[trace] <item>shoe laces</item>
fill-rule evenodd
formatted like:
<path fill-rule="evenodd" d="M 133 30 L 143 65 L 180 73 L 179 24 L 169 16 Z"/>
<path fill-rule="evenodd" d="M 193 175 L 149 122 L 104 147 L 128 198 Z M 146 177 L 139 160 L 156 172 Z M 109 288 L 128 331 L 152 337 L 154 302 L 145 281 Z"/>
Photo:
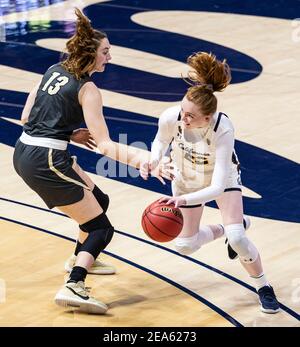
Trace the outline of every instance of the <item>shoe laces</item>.
<path fill-rule="evenodd" d="M 277 301 L 273 288 L 269 286 L 264 286 L 258 290 L 259 295 L 260 295 L 265 299 L 268 301 L 272 301 L 276 300 Z"/>
<path fill-rule="evenodd" d="M 86 295 L 90 297 L 92 297 L 88 294 L 90 294 L 91 288 L 92 287 L 88 287 L 84 285 L 84 282 L 80 282 L 82 281 L 76 283 L 77 288 L 80 288 L 80 290 L 79 294 L 82 295 Z"/>

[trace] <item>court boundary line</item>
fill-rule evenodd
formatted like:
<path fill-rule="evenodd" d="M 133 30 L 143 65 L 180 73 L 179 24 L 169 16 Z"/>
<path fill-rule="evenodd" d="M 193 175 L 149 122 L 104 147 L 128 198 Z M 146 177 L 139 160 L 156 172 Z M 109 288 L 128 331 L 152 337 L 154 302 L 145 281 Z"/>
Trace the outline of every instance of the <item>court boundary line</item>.
<path fill-rule="evenodd" d="M 142 242 L 161 249 L 168 252 L 192 262 L 203 267 L 220 275 L 236 283 L 258 295 L 256 289 L 247 283 L 231 275 L 212 266 L 202 262 L 189 256 L 183 255 L 173 250 L 156 243 L 143 239 L 134 235 L 131 235 L 125 232 L 120 231 L 115 229 L 115 232 L 119 234 Z M 24 203 L 6 198 L 0 197 L 0 200 L 2 200 L 40 210 L 62 216 L 68 218 L 68 216 L 60 212 L 53 211 L 48 209 Z M 280 308 L 293 317 L 299 321 L 300 321 L 300 316 L 299 314 L 280 302 Z"/>
<path fill-rule="evenodd" d="M 245 327 L 241 323 L 217 306 L 209 301 L 198 294 L 185 287 L 178 283 L 156 272 L 136 263 L 127 259 L 105 250 L 101 252 L 103 253 L 124 262 L 145 272 L 173 286 L 199 301 L 206 306 L 221 316 L 226 320 L 236 327 Z M 37 230 L 50 235 L 65 239 L 65 240 L 70 241 L 75 243 L 77 241 L 69 237 L 59 234 L 36 226 L 19 221 L 4 217 L 0 215 L 0 219 L 23 226 Z"/>

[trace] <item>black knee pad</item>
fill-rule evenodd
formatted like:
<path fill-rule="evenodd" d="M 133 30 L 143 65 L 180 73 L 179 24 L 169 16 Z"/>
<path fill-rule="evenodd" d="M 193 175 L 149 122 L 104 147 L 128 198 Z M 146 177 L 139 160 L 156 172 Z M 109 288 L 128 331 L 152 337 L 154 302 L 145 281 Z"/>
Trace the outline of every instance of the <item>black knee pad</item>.
<path fill-rule="evenodd" d="M 110 242 L 112 238 L 114 233 L 114 229 L 106 215 L 103 212 L 102 214 L 93 219 L 88 222 L 80 225 L 80 229 L 90 234 L 80 248 L 80 252 L 84 251 L 89 253 L 96 259 L 101 251 L 106 248 L 106 247 Z"/>
<path fill-rule="evenodd" d="M 109 203 L 109 197 L 108 195 L 103 193 L 101 189 L 100 189 L 95 185 L 94 189 L 92 191 L 93 194 L 96 199 L 104 212 L 103 214 L 106 216 L 105 213 L 107 211 Z M 89 225 L 91 225 L 92 221 L 94 224 L 93 220 L 99 217 L 99 216 L 84 224 L 83 225 L 87 225 L 85 224 L 90 223 Z M 78 227 L 83 231 L 87 232 L 88 233 L 90 231 L 86 231 L 82 229 L 82 225 L 78 225 L 80 226 Z M 97 223 L 97 222 L 98 221 L 94 222 Z"/>
<path fill-rule="evenodd" d="M 94 195 L 96 199 L 102 208 L 104 212 L 106 212 L 108 208 L 109 204 L 109 196 L 107 194 L 103 193 L 101 189 L 100 189 L 95 185 L 93 190 L 92 192 Z"/>
<path fill-rule="evenodd" d="M 84 231 L 85 232 L 90 233 L 98 229 L 105 229 L 111 227 L 113 227 L 112 226 L 108 218 L 105 213 L 103 213 L 101 214 L 89 221 L 83 224 L 79 225 L 80 229 Z"/>

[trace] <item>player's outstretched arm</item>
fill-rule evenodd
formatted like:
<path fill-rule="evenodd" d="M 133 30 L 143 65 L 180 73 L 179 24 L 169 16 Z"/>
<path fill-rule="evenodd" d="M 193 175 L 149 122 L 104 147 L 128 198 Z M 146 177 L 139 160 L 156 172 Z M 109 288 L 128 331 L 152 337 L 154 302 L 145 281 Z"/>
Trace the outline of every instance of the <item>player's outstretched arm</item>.
<path fill-rule="evenodd" d="M 103 108 L 102 97 L 100 92 L 93 82 L 88 82 L 81 88 L 79 96 L 79 100 L 82 106 L 86 124 L 92 136 L 96 143 L 100 153 L 120 162 L 134 167 L 139 169 L 142 162 L 150 159 L 150 153 L 147 151 L 122 144 L 115 142 L 111 140 L 105 119 L 103 115 Z"/>

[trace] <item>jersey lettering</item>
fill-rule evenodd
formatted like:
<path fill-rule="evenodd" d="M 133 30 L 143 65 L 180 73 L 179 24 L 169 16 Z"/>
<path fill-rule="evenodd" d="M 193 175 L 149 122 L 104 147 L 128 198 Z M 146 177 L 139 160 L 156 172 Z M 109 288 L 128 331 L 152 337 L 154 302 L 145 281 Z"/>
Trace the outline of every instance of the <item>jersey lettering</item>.
<path fill-rule="evenodd" d="M 45 84 L 43 88 L 42 89 L 43 91 L 47 91 L 49 95 L 53 95 L 57 94 L 61 87 L 67 84 L 69 80 L 69 78 L 65 76 L 60 76 L 60 73 L 56 72 L 53 72 L 51 76 Z M 50 85 L 56 78 L 58 82 L 55 83 L 54 86 Z M 48 87 L 48 90 L 47 89 Z"/>

